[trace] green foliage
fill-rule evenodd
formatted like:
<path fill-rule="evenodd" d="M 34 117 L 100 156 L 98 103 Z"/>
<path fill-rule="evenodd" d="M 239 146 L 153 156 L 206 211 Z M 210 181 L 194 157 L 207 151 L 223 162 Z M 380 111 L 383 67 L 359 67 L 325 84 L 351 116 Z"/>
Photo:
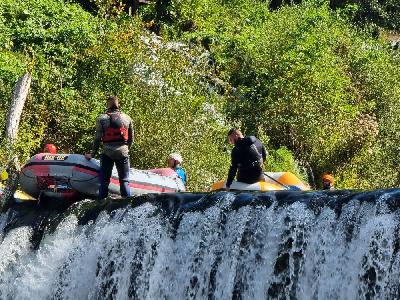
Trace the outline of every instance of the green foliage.
<path fill-rule="evenodd" d="M 7 50 L 2 50 L 4 51 L 0 51 L 0 98 L 4 100 L 0 102 L 0 112 L 4 117 L 0 119 L 0 128 L 5 128 L 6 122 L 6 116 L 10 101 L 12 96 L 13 86 L 16 81 L 24 72 L 25 67 L 24 62 L 24 57 L 18 54 Z"/>
<path fill-rule="evenodd" d="M 73 83 L 76 67 L 76 63 L 84 50 L 95 42 L 97 25 L 89 14 L 83 11 L 78 5 L 66 3 L 60 0 L 45 0 L 41 1 L 31 0 L 17 2 L 10 0 L 0 2 L 0 38 L 3 46 L 0 50 L 0 61 L 7 61 L 7 64 L 1 64 L 0 71 L 0 89 L 2 96 L 1 108 L 5 115 L 15 80 L 27 71 L 32 72 L 33 80 L 30 96 L 27 101 L 22 120 L 21 129 L 17 150 L 22 160 L 27 158 L 41 147 L 42 141 L 47 139 L 46 134 L 51 135 L 51 131 L 55 131 L 56 120 L 59 119 L 59 103 L 53 100 L 61 89 Z"/>
<path fill-rule="evenodd" d="M 265 164 L 265 168 L 270 172 L 282 172 L 289 171 L 293 173 L 303 180 L 303 181 L 307 182 L 307 177 L 305 171 L 300 167 L 298 163 L 295 159 L 292 152 L 288 149 L 283 146 L 276 150 L 269 150 L 268 157 Z"/>
<path fill-rule="evenodd" d="M 183 32 L 181 25 L 173 29 L 171 36 L 178 34 L 190 40 L 206 44 L 216 61 L 217 71 L 235 89 L 226 111 L 231 120 L 242 123 L 245 130 L 255 132 L 261 127 L 270 138 L 270 143 L 274 149 L 282 145 L 294 152 L 296 158 L 312 167 L 318 177 L 328 170 L 342 179 L 342 187 L 385 187 L 399 184 L 399 172 L 395 169 L 398 135 L 398 121 L 394 118 L 399 109 L 399 80 L 400 60 L 384 41 L 371 39 L 368 32 L 356 29 L 338 14 L 331 11 L 327 1 L 306 1 L 301 5 L 284 7 L 275 12 L 269 10 L 268 3 L 255 1 L 228 2 L 212 0 L 197 1 L 181 1 L 177 11 L 183 22 L 192 22 L 194 30 Z"/>
<path fill-rule="evenodd" d="M 7 48 L 16 52 L 27 52 L 34 58 L 35 54 L 39 53 L 44 55 L 47 59 L 52 58 L 57 62 L 63 61 L 67 65 L 66 58 L 73 59 L 73 55 L 77 48 L 83 48 L 92 43 L 95 36 L 94 24 L 91 15 L 83 11 L 79 6 L 60 0 L 30 0 L 17 2 L 12 0 L 6 0 L 1 2 L 0 8 L 1 18 L 1 36 Z"/>
<path fill-rule="evenodd" d="M 133 167 L 147 169 L 165 166 L 168 154 L 173 151 L 181 152 L 185 160 L 184 165 L 189 175 L 189 190 L 204 190 L 214 182 L 226 176 L 229 158 L 221 150 L 227 128 L 222 112 L 224 100 L 210 88 L 204 77 L 209 67 L 201 49 L 188 47 L 178 43 L 169 43 L 144 31 L 140 20 L 126 19 L 122 16 L 105 19 L 92 17 L 77 6 L 60 0 L 30 0 L 23 3 L 8 1 L 0 3 L 1 26 L 8 29 L 3 36 L 12 45 L 10 49 L 1 49 L 0 59 L 4 58 L 14 63 L 0 68 L 0 79 L 4 81 L 0 87 L 0 91 L 9 92 L 3 99 L 10 99 L 13 81 L 27 69 L 33 73 L 32 89 L 23 114 L 16 150 L 22 162 L 39 151 L 46 142 L 55 143 L 61 152 L 83 153 L 90 150 L 94 132 L 96 117 L 105 110 L 106 95 L 115 94 L 120 97 L 123 110 L 134 120 L 135 140 L 131 155 Z M 3 101 L 2 108 L 4 112 L 8 107 L 8 101 Z"/>
<path fill-rule="evenodd" d="M 373 25 L 382 27 L 393 30 L 400 30 L 400 2 L 396 0 L 388 0 L 384 1 L 374 0 L 331 0 L 330 3 L 331 7 L 336 9 L 338 8 L 345 14 L 350 17 L 352 21 L 362 25 Z"/>
<path fill-rule="evenodd" d="M 398 154 L 400 100 L 400 57 L 381 40 L 369 38 L 370 33 L 353 27 L 347 17 L 358 11 L 359 6 L 347 7 L 339 13 L 331 10 L 327 1 L 312 0 L 271 12 L 267 1 L 244 0 L 240 1 L 200 0 L 163 1 L 150 5 L 134 18 L 129 18 L 119 9 L 113 11 L 115 1 L 97 1 L 100 16 L 92 16 L 75 4 L 61 0 L 8 0 L 0 2 L 0 97 L 0 110 L 5 115 L 15 80 L 27 70 L 33 74 L 32 89 L 24 110 L 17 149 L 21 162 L 40 150 L 45 143 L 54 142 L 62 152 L 84 153 L 90 150 L 96 117 L 104 110 L 106 96 L 113 93 L 120 97 L 123 110 L 134 118 L 135 142 L 131 154 L 133 167 L 147 169 L 165 166 L 167 154 L 177 151 L 182 153 L 189 178 L 189 190 L 205 190 L 215 181 L 226 177 L 230 157 L 223 150 L 229 123 L 240 124 L 243 130 L 258 136 L 269 146 L 270 156 L 266 163 L 268 171 L 290 171 L 305 178 L 298 162 L 311 166 L 317 177 L 327 171 L 334 173 L 339 187 L 354 188 L 389 187 L 399 185 Z M 163 37 L 152 35 L 146 29 L 155 26 Z M 0 152 L 0 158 L 5 157 L 6 146 Z"/>

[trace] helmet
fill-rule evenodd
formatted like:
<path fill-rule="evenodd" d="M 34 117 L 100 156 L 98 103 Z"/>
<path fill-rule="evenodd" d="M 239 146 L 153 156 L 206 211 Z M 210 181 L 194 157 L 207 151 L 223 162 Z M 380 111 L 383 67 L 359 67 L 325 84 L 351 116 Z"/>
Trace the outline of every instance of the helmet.
<path fill-rule="evenodd" d="M 182 163 L 183 161 L 182 156 L 178 153 L 171 153 L 168 158 L 169 159 L 173 159 L 179 163 Z"/>
<path fill-rule="evenodd" d="M 53 144 L 46 144 L 43 150 L 44 153 L 47 153 L 56 154 L 57 152 L 56 146 Z"/>
<path fill-rule="evenodd" d="M 328 174 L 324 174 L 322 178 L 322 180 L 326 182 L 330 182 L 332 185 L 334 182 L 334 177 L 332 175 Z"/>

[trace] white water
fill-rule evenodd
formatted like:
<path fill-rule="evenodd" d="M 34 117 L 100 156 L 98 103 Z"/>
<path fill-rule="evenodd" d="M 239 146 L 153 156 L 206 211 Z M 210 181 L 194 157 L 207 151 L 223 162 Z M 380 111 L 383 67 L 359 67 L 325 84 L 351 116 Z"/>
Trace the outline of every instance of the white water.
<path fill-rule="evenodd" d="M 244 206 L 234 211 L 229 205 L 234 198 L 233 194 L 227 194 L 222 202 L 203 211 L 186 212 L 177 227 L 173 228 L 172 216 L 164 217 L 159 208 L 148 203 L 136 208 L 119 209 L 109 215 L 102 211 L 95 222 L 85 225 L 78 225 L 78 219 L 73 215 L 66 217 L 53 233 L 45 234 L 37 250 L 32 249 L 30 240 L 33 233 L 29 227 L 19 227 L 0 237 L 0 299 L 233 299 L 273 299 L 390 299 L 399 297 L 400 257 L 396 246 L 399 235 L 399 212 L 390 213 L 385 204 L 385 195 L 377 199 L 375 203 L 361 202 L 355 199 L 342 206 L 342 213 L 338 217 L 332 209 L 324 207 L 318 215 L 299 202 L 286 206 Z M 0 215 L 0 230 L 5 226 L 5 215 Z"/>

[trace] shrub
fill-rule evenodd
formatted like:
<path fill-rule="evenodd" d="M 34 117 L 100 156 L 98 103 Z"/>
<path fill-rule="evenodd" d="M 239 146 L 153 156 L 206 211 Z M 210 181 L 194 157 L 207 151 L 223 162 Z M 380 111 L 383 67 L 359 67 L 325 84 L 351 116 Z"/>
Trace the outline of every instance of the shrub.
<path fill-rule="evenodd" d="M 123 16 L 107 19 L 92 17 L 75 5 L 58 0 L 29 1 L 12 5 L 12 0 L 1 3 L 1 21 L 11 23 L 5 36 L 13 45 L 9 55 L 4 48 L 2 51 L 16 62 L 4 69 L 0 76 L 4 82 L 0 90 L 10 94 L 14 80 L 27 69 L 31 69 L 34 77 L 31 92 L 24 111 L 16 150 L 22 161 L 39 151 L 45 143 L 54 142 L 62 152 L 83 153 L 90 150 L 97 115 L 105 110 L 105 97 L 110 94 L 116 94 L 121 98 L 124 111 L 133 117 L 136 136 L 132 156 L 132 166 L 145 169 L 165 166 L 167 155 L 174 150 L 182 153 L 189 176 L 189 190 L 203 190 L 227 174 L 228 157 L 220 151 L 226 133 L 225 116 L 221 114 L 224 101 L 208 84 L 207 76 L 209 69 L 207 56 L 200 48 L 191 48 L 181 43 L 170 43 L 144 31 L 140 20 L 127 19 Z M 6 109 L 8 105 L 4 102 L 2 108 Z"/>
<path fill-rule="evenodd" d="M 217 71 L 233 88 L 232 100 L 228 102 L 227 114 L 232 121 L 242 123 L 245 130 L 253 132 L 261 127 L 270 138 L 270 143 L 274 149 L 285 146 L 293 152 L 298 160 L 310 165 L 318 176 L 327 171 L 335 173 L 344 180 L 342 187 L 355 187 L 360 186 L 357 182 L 364 182 L 361 186 L 380 187 L 399 185 L 399 173 L 393 167 L 397 158 L 393 141 L 398 140 L 398 121 L 394 118 L 399 108 L 399 84 L 398 76 L 400 64 L 397 54 L 388 47 L 385 41 L 371 38 L 368 32 L 355 28 L 344 18 L 330 9 L 327 1 L 306 1 L 299 5 L 287 6 L 273 12 L 269 11 L 268 3 L 257 1 L 224 2 L 209 0 L 197 1 L 181 1 L 177 14 L 184 20 L 191 20 L 194 30 L 184 33 L 178 25 L 172 32 L 190 40 L 206 43 L 216 62 Z M 393 174 L 389 180 L 385 170 L 389 168 Z M 348 174 L 358 180 L 346 180 Z M 360 171 L 369 165 L 370 172 Z M 366 155 L 372 151 L 377 151 L 372 155 Z"/>

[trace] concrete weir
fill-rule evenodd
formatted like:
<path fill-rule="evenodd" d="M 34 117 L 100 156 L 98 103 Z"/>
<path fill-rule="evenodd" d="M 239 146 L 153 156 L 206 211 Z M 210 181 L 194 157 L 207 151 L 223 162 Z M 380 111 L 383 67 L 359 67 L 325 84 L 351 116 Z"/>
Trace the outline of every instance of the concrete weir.
<path fill-rule="evenodd" d="M 365 191 L 304 192 L 290 191 L 266 192 L 229 192 L 150 194 L 119 200 L 109 200 L 103 203 L 87 200 L 76 203 L 64 211 L 56 211 L 36 206 L 16 205 L 0 216 L 1 237 L 0 242 L 0 298 L 71 299 L 247 299 L 379 299 L 398 298 L 400 289 L 398 275 L 400 271 L 399 236 L 400 221 L 399 217 L 400 189 Z"/>

